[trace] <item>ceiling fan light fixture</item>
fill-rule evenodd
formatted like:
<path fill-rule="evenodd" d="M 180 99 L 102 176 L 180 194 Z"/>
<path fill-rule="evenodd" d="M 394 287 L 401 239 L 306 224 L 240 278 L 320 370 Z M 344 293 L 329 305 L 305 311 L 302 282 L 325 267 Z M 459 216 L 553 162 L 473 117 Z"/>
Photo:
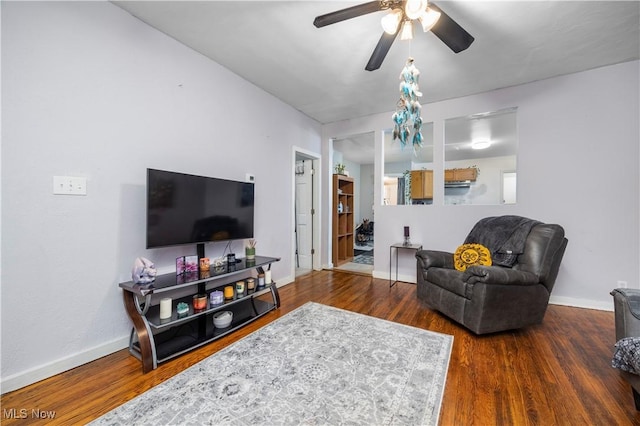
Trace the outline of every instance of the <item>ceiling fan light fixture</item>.
<path fill-rule="evenodd" d="M 394 34 L 397 32 L 400 22 L 402 18 L 402 9 L 396 8 L 391 11 L 381 19 L 381 23 L 383 28 L 386 33 L 390 34 Z"/>
<path fill-rule="evenodd" d="M 423 12 L 424 12 L 427 7 L 427 0 L 407 0 L 405 4 L 405 13 L 408 18 L 412 20 L 418 19 Z"/>
<path fill-rule="evenodd" d="M 472 149 L 476 149 L 477 150 L 489 148 L 491 146 L 491 142 L 487 140 L 475 140 L 477 141 L 473 141 L 471 145 Z"/>
<path fill-rule="evenodd" d="M 436 11 L 435 15 L 441 14 L 440 22 L 435 24 L 430 30 L 451 50 L 456 53 L 466 50 L 475 41 L 474 37 L 470 34 L 442 10 L 434 4 L 429 5 L 428 0 L 374 0 L 314 17 L 313 25 L 319 28 L 375 12 L 386 11 L 385 15 L 381 20 L 384 31 L 373 51 L 365 67 L 365 71 L 374 71 L 380 68 L 393 43 L 397 38 L 399 32 L 403 33 L 402 39 L 407 40 L 413 37 L 413 20 L 420 20 L 426 31 L 431 24 L 431 20 L 426 18 L 434 14 L 427 9 L 432 9 Z"/>
<path fill-rule="evenodd" d="M 413 37 L 413 26 L 411 21 L 409 20 L 404 20 L 400 35 L 401 40 L 411 40 Z"/>
<path fill-rule="evenodd" d="M 419 20 L 422 26 L 424 32 L 428 32 L 438 21 L 441 15 L 439 11 L 434 10 L 430 8 L 428 8 L 419 16 Z"/>

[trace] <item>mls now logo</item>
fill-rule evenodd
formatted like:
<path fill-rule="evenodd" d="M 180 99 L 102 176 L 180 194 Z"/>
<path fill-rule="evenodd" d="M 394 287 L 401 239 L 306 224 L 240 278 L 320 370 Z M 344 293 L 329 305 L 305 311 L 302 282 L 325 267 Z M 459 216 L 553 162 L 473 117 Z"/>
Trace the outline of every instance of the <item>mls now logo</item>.
<path fill-rule="evenodd" d="M 3 418 L 8 419 L 25 419 L 29 417 L 31 418 L 46 419 L 53 419 L 56 415 L 56 411 L 46 411 L 38 409 L 34 409 L 30 410 L 24 409 L 10 408 L 12 409 L 3 409 Z"/>

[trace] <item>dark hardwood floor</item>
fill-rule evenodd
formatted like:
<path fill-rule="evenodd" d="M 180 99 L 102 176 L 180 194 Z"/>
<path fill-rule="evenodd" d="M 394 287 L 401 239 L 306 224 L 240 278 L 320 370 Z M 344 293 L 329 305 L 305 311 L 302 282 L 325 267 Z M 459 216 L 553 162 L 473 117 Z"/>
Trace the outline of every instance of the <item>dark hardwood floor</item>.
<path fill-rule="evenodd" d="M 640 415 L 634 408 L 630 387 L 610 365 L 613 346 L 615 342 L 613 313 L 601 311 L 550 305 L 543 324 L 518 331 L 485 336 L 476 336 L 423 305 L 416 297 L 416 285 L 399 283 L 389 290 L 388 281 L 342 272 L 320 271 L 298 278 L 295 283 L 280 288 L 282 307 L 227 337 L 161 365 L 150 373 L 143 375 L 140 362 L 123 350 L 56 376 L 2 396 L 2 424 L 84 424 L 149 389 L 251 332 L 309 301 L 313 301 L 429 330 L 454 335 L 454 341 L 440 417 L 440 425 L 623 425 L 640 424 Z M 38 420 L 32 416 L 33 410 L 56 412 L 54 420 Z M 27 419 L 9 419 L 12 413 L 28 413 Z"/>

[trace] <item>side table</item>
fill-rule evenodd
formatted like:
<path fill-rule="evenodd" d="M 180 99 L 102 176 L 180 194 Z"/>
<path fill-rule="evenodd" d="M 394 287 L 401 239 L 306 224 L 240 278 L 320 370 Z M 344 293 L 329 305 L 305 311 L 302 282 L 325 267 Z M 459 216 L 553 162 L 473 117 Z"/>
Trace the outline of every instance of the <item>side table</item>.
<path fill-rule="evenodd" d="M 399 250 L 403 249 L 408 250 L 412 250 L 416 251 L 422 250 L 422 244 L 409 244 L 407 245 L 403 243 L 395 243 L 390 246 L 390 267 L 389 284 L 390 289 L 394 284 L 398 282 L 398 254 Z M 396 258 L 395 267 L 395 281 L 392 282 L 392 257 L 393 249 L 395 249 Z"/>

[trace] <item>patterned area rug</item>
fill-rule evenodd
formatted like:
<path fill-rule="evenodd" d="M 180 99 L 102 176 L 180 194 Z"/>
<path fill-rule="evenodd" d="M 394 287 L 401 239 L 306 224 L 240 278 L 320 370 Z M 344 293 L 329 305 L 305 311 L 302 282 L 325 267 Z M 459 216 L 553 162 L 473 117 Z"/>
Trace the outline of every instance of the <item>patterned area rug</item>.
<path fill-rule="evenodd" d="M 365 254 L 359 254 L 354 257 L 353 260 L 354 263 L 358 263 L 362 264 L 373 265 L 374 263 L 374 258 L 372 254 L 372 252 L 369 252 Z"/>
<path fill-rule="evenodd" d="M 451 336 L 428 331 L 310 302 L 249 335 L 94 421 L 93 425 L 194 425 L 198 424 L 267 425 L 337 425 L 341 424 L 374 425 L 406 424 L 411 425 L 437 425 L 453 340 Z"/>
<path fill-rule="evenodd" d="M 374 248 L 374 242 L 372 239 L 364 242 L 358 242 L 354 245 L 354 249 L 356 250 L 365 251 L 372 251 Z"/>

